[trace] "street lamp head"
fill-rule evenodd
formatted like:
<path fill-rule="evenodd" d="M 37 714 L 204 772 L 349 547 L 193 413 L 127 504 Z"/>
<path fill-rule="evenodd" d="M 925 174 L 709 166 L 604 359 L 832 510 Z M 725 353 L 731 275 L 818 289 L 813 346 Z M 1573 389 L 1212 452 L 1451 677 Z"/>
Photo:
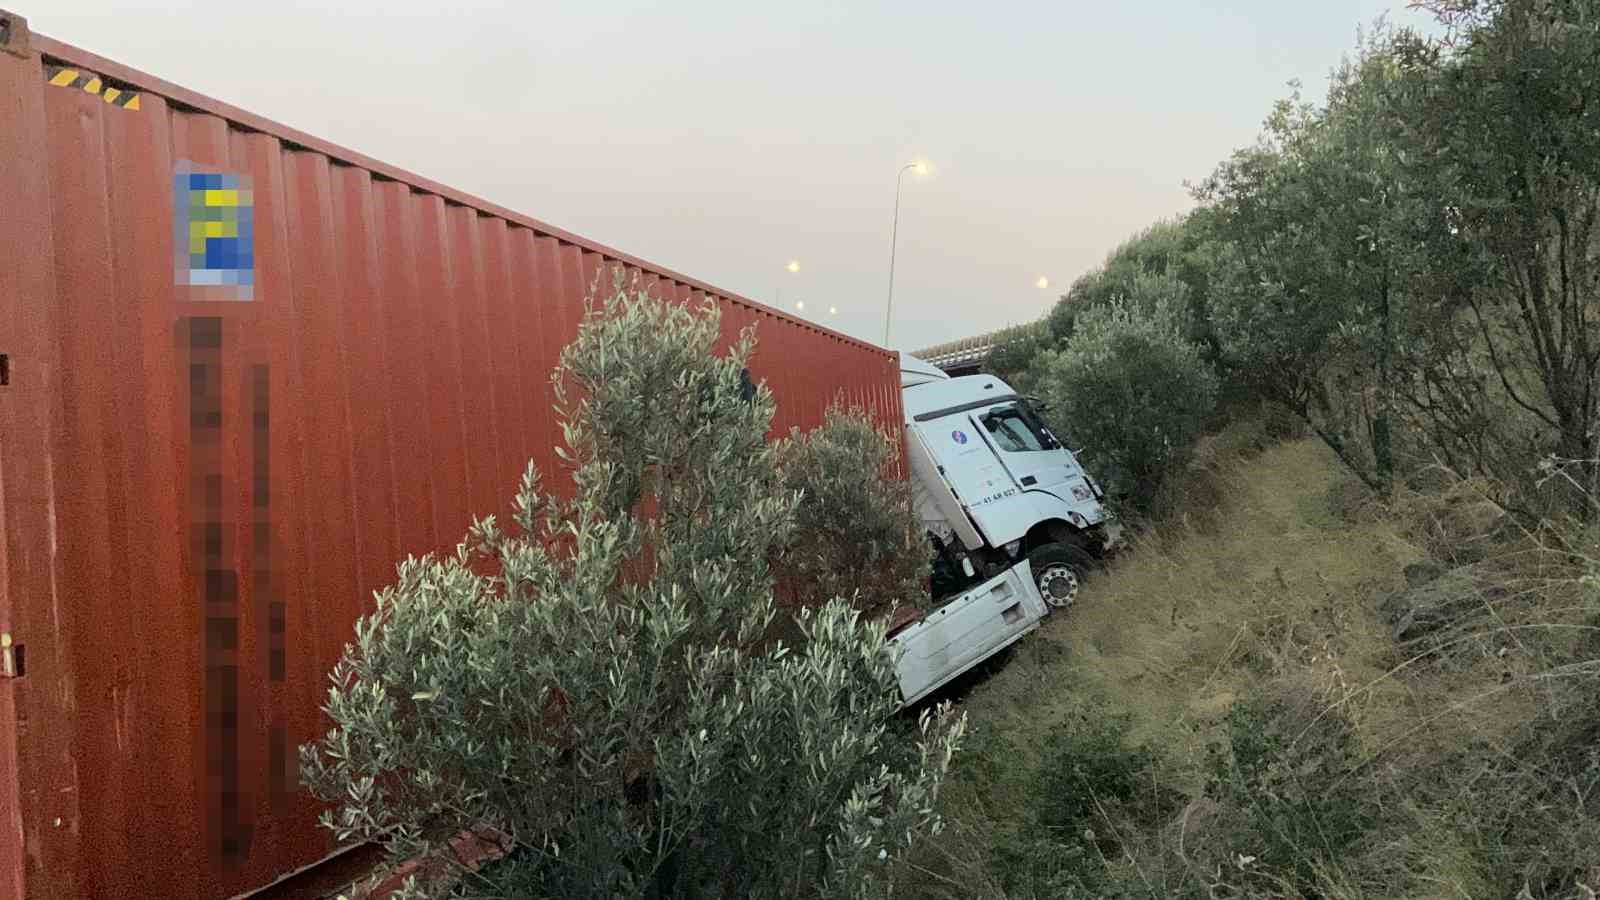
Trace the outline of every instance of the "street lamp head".
<path fill-rule="evenodd" d="M 837 315 L 838 311 L 837 306 L 829 306 L 829 315 Z"/>
<path fill-rule="evenodd" d="M 1049 286 L 1049 282 L 1048 278 L 1044 276 L 1040 276 L 1036 282 L 1036 286 L 1040 289 L 1047 289 Z"/>
<path fill-rule="evenodd" d="M 789 272 L 796 273 L 800 271 L 800 263 L 796 260 L 792 260 L 786 264 L 786 268 Z"/>
<path fill-rule="evenodd" d="M 926 161 L 918 160 L 911 165 L 914 173 L 920 176 L 928 174 L 928 165 Z"/>
<path fill-rule="evenodd" d="M 804 301 L 797 301 L 795 305 L 798 312 L 799 311 L 803 311 L 805 307 Z"/>

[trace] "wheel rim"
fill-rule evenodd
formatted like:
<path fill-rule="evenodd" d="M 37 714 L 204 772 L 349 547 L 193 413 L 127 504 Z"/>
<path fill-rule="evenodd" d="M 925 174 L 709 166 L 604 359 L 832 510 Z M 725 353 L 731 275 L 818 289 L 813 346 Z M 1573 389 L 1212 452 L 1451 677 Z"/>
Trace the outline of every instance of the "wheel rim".
<path fill-rule="evenodd" d="M 1038 574 L 1037 583 L 1042 597 L 1050 607 L 1059 609 L 1068 607 L 1075 601 L 1080 585 L 1078 576 L 1071 566 L 1058 563 L 1049 565 Z"/>

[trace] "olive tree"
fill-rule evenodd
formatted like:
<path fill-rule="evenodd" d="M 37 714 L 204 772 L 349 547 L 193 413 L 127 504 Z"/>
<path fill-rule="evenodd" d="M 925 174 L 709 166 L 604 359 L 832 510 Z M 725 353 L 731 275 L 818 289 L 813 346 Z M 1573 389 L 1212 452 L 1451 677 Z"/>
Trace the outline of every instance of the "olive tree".
<path fill-rule="evenodd" d="M 783 489 L 798 495 L 795 532 L 779 555 L 780 598 L 793 608 L 819 606 L 836 597 L 853 597 L 861 613 L 881 618 L 899 606 L 914 606 L 927 598 L 927 580 L 932 550 L 913 511 L 909 483 L 897 475 L 900 443 L 876 427 L 862 410 L 835 406 L 826 411 L 823 424 L 807 434 L 796 433 L 778 449 L 778 468 Z"/>
<path fill-rule="evenodd" d="M 322 822 L 342 839 L 381 840 L 396 858 L 441 860 L 410 889 L 413 896 L 555 897 L 864 896 L 882 888 L 892 861 L 919 836 L 940 827 L 936 797 L 965 724 L 940 712 L 925 714 L 916 725 L 895 719 L 897 683 L 882 624 L 864 620 L 840 599 L 801 613 L 798 647 L 764 640 L 775 613 L 770 560 L 794 531 L 798 497 L 781 487 L 774 448 L 764 441 L 775 408 L 771 393 L 744 378 L 754 332 L 718 357 L 718 310 L 666 304 L 619 285 L 612 296 L 594 308 L 557 367 L 558 411 L 576 490 L 569 501 L 552 498 L 529 465 L 506 526 L 491 515 L 475 521 L 453 554 L 405 560 L 335 667 L 325 709 L 334 726 L 319 742 L 300 748 L 304 781 L 330 807 Z M 468 830 L 495 836 L 508 854 L 476 874 L 451 868 L 447 840 Z"/>
<path fill-rule="evenodd" d="M 1393 140 L 1398 120 L 1390 88 L 1398 73 L 1386 30 L 1374 31 L 1356 58 L 1334 70 L 1326 104 L 1304 103 L 1297 92 L 1274 106 L 1259 144 L 1235 153 L 1195 190 L 1211 232 L 1220 243 L 1212 260 L 1210 313 L 1223 362 L 1267 396 L 1300 416 L 1356 474 L 1374 488 L 1387 488 L 1394 469 L 1395 389 L 1405 376 L 1396 348 L 1410 343 L 1405 286 L 1421 212 L 1399 172 L 1400 153 Z"/>
<path fill-rule="evenodd" d="M 1172 219 L 1159 221 L 1131 237 L 1111 251 L 1102 265 L 1078 278 L 1044 320 L 1056 344 L 1064 343 L 1073 333 L 1076 318 L 1085 311 L 1118 300 L 1140 303 L 1142 296 L 1134 290 L 1140 277 L 1170 275 L 1186 286 L 1187 317 L 1183 323 L 1185 338 L 1201 347 L 1208 360 L 1214 362 L 1218 354 L 1208 315 L 1208 279 L 1210 268 L 1206 244 L 1209 236 L 1205 219 L 1189 214 Z"/>
<path fill-rule="evenodd" d="M 1404 174 L 1432 208 L 1409 286 L 1441 322 L 1417 378 L 1402 397 L 1453 466 L 1524 483 L 1535 459 L 1548 453 L 1572 465 L 1582 489 L 1565 500 L 1587 511 L 1585 498 L 1600 487 L 1600 226 L 1600 10 L 1592 0 L 1435 0 L 1422 5 L 1437 13 L 1447 32 L 1443 40 L 1407 34 L 1395 43 L 1403 77 L 1395 84 L 1405 127 L 1400 133 Z"/>
<path fill-rule="evenodd" d="M 1028 392 L 1032 390 L 1033 361 L 1040 354 L 1054 347 L 1055 339 L 1046 318 L 1010 327 L 994 334 L 991 348 L 983 359 L 982 370 L 1003 380 L 1019 391 Z"/>
<path fill-rule="evenodd" d="M 1187 287 L 1173 275 L 1134 275 L 1129 300 L 1117 299 L 1088 309 L 1077 317 L 1072 336 L 1062 350 L 1045 355 L 1040 364 L 1039 391 L 1075 441 L 1084 445 L 1113 497 L 1129 502 L 1137 509 L 1147 508 L 1164 476 L 1184 461 L 1215 405 L 1218 379 L 1197 345 L 1185 338 Z"/>

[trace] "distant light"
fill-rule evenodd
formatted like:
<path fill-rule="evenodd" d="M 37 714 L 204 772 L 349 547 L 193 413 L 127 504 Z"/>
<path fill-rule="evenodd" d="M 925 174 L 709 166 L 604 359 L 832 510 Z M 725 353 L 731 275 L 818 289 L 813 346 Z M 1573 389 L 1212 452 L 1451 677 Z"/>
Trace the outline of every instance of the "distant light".
<path fill-rule="evenodd" d="M 836 306 L 829 306 L 829 315 L 836 315 L 838 311 Z"/>
<path fill-rule="evenodd" d="M 1040 289 L 1047 289 L 1049 286 L 1049 282 L 1048 278 L 1044 276 L 1040 276 L 1036 282 L 1036 286 Z"/>
<path fill-rule="evenodd" d="M 803 311 L 805 307 L 804 301 L 797 301 L 795 306 L 798 311 Z"/>
<path fill-rule="evenodd" d="M 789 272 L 796 273 L 800 270 L 800 263 L 796 260 L 791 260 L 786 267 Z"/>

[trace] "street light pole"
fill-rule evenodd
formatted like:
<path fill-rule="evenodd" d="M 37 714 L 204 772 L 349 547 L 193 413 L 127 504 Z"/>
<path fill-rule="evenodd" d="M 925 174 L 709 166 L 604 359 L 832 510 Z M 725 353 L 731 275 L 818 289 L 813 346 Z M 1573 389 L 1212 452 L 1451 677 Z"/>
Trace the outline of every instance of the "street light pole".
<path fill-rule="evenodd" d="M 914 170 L 920 174 L 926 170 L 926 164 L 920 161 L 908 164 L 901 168 L 897 176 L 897 184 L 891 233 L 891 254 L 889 270 L 888 296 L 886 304 L 885 330 L 883 343 L 886 348 L 889 341 L 892 316 L 892 303 L 894 280 L 895 254 L 897 239 L 898 210 L 904 173 Z"/>

